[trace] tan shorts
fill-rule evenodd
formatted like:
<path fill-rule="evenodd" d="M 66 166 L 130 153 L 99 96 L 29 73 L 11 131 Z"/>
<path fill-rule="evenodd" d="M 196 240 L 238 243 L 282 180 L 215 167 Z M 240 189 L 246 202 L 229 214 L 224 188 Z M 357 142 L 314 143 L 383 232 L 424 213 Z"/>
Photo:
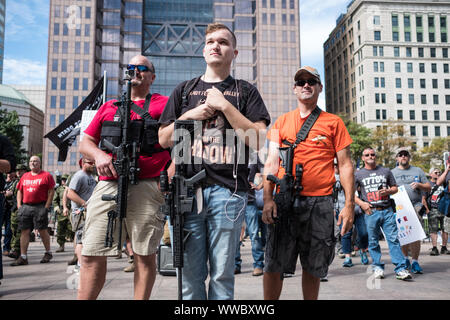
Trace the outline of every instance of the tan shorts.
<path fill-rule="evenodd" d="M 156 253 L 159 244 L 163 233 L 164 215 L 160 213 L 159 208 L 164 202 L 164 197 L 158 188 L 156 179 L 147 179 L 145 180 L 140 180 L 138 185 L 129 185 L 126 217 L 123 221 L 121 242 L 125 241 L 127 234 L 130 239 L 133 251 L 137 254 L 146 256 Z M 87 207 L 87 213 L 82 241 L 83 244 L 82 255 L 89 256 L 114 256 L 118 254 L 119 219 L 116 219 L 116 224 L 113 237 L 113 246 L 110 248 L 105 247 L 105 239 L 107 230 L 108 218 L 107 213 L 111 210 L 115 209 L 116 205 L 115 201 L 104 201 L 100 198 L 105 194 L 115 194 L 117 191 L 117 182 L 113 181 L 100 181 L 95 188 Z"/>

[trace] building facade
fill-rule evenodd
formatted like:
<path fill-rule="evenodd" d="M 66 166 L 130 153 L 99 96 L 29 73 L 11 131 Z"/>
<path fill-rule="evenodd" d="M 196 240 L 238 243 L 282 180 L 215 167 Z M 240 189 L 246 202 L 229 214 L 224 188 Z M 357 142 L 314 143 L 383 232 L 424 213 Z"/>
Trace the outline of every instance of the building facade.
<path fill-rule="evenodd" d="M 32 104 L 43 112 L 45 111 L 45 101 L 46 89 L 45 85 L 16 85 L 10 84 L 9 86 L 19 91 L 25 95 L 31 102 Z"/>
<path fill-rule="evenodd" d="M 115 99 L 125 90 L 122 78 L 128 62 L 136 54 L 147 55 L 156 68 L 156 79 L 151 90 L 168 96 L 180 82 L 202 75 L 206 67 L 203 56 L 204 33 L 208 24 L 212 22 L 223 22 L 236 34 L 239 53 L 232 67 L 232 75 L 248 81 L 257 86 L 274 120 L 280 115 L 296 107 L 296 100 L 292 90 L 294 75 L 300 64 L 299 0 L 143 0 L 80 0 L 75 3 L 69 0 L 50 0 L 49 44 L 46 104 L 45 133 L 49 132 L 65 119 L 83 101 L 106 70 L 107 81 L 106 99 Z M 76 171 L 79 157 L 77 142 L 69 149 L 67 160 L 63 163 L 57 163 L 58 150 L 47 138 L 44 142 L 44 168 L 51 172 L 57 171 L 64 173 Z"/>
<path fill-rule="evenodd" d="M 5 22 L 6 4 L 6 0 L 0 0 L 0 84 L 4 83 L 3 82 L 3 70 L 4 52 L 4 48 L 5 28 Z"/>
<path fill-rule="evenodd" d="M 450 17 L 450 0 L 424 1 L 355 0 L 350 2 L 347 8 L 347 12 L 339 17 L 336 27 L 324 45 L 326 96 L 327 111 L 341 115 L 370 128 L 386 125 L 385 121 L 390 119 L 405 124 L 405 134 L 411 137 L 419 148 L 429 145 L 433 138 L 450 136 L 450 87 L 448 30 Z"/>
<path fill-rule="evenodd" d="M 23 141 L 21 147 L 27 152 L 29 156 L 39 154 L 43 152 L 43 145 L 44 115 L 43 111 L 38 108 L 22 93 L 10 86 L 6 85 L 0 85 L 0 100 L 1 108 L 5 109 L 9 112 L 16 111 L 19 117 L 19 122 L 23 129 Z"/>

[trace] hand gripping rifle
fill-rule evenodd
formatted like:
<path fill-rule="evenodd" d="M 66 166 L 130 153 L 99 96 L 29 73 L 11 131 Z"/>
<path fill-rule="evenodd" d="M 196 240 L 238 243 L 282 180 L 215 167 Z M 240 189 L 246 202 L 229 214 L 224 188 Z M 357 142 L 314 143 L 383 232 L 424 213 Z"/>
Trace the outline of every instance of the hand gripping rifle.
<path fill-rule="evenodd" d="M 184 230 L 184 214 L 192 212 L 194 201 L 194 193 L 200 181 L 206 177 L 205 168 L 190 178 L 185 178 L 187 172 L 186 168 L 187 166 L 186 162 L 190 159 L 190 154 L 183 154 L 182 148 L 179 155 L 178 153 L 173 160 L 175 161 L 175 173 L 170 183 L 169 183 L 167 171 L 166 169 L 161 172 L 160 179 L 160 187 L 162 192 L 165 193 L 165 205 L 161 206 L 161 211 L 165 214 L 170 217 L 170 221 L 173 228 L 172 246 L 173 260 L 173 266 L 177 268 L 178 286 L 178 299 L 182 301 L 182 269 L 184 265 L 183 253 L 184 251 L 184 244 L 190 234 Z M 174 147 L 185 145 L 186 148 L 186 142 L 187 135 L 190 135 L 194 128 L 194 120 L 176 120 L 174 128 L 175 131 L 174 136 L 179 140 L 174 142 Z M 191 150 L 190 143 L 187 150 Z"/>
<path fill-rule="evenodd" d="M 139 153 L 139 143 L 138 139 L 132 139 L 130 122 L 131 104 L 131 80 L 134 76 L 134 70 L 130 70 L 126 72 L 127 90 L 123 95 L 121 100 L 115 103 L 118 107 L 120 118 L 121 142 L 117 147 L 106 139 L 102 142 L 107 150 L 113 154 L 113 165 L 118 175 L 117 188 L 117 195 L 102 195 L 102 201 L 115 201 L 117 205 L 115 209 L 108 212 L 108 216 L 107 233 L 105 239 L 105 247 L 112 247 L 113 241 L 113 236 L 116 224 L 116 218 L 119 218 L 119 230 L 118 249 L 120 253 L 122 245 L 121 241 L 122 237 L 122 226 L 123 220 L 126 216 L 128 188 L 128 182 L 134 185 L 138 184 L 138 176 L 140 169 L 138 165 Z"/>

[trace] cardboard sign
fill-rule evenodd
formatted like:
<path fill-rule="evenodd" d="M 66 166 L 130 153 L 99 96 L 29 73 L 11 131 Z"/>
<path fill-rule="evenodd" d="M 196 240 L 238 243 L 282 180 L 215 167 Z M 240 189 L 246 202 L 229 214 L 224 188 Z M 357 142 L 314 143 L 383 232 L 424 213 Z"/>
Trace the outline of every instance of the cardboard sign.
<path fill-rule="evenodd" d="M 427 237 L 424 231 L 418 218 L 414 208 L 409 198 L 406 190 L 404 186 L 399 186 L 397 193 L 391 196 L 394 200 L 396 204 L 396 219 L 398 230 L 398 236 L 401 246 L 417 241 L 422 240 Z"/>

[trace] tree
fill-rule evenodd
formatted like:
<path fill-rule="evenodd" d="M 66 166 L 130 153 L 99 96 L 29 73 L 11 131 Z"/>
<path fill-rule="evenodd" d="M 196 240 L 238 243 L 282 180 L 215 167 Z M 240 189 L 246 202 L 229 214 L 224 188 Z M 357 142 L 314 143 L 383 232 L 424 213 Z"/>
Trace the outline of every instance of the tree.
<path fill-rule="evenodd" d="M 434 138 L 429 146 L 423 148 L 418 152 L 412 156 L 411 164 L 422 168 L 425 172 L 429 172 L 430 168 L 433 167 L 440 166 L 441 169 L 444 169 L 443 164 L 443 153 L 450 150 L 450 137 L 444 137 L 442 138 Z"/>
<path fill-rule="evenodd" d="M 343 119 L 349 133 L 353 141 L 353 142 L 350 146 L 350 148 L 352 159 L 357 165 L 361 158 L 362 153 L 364 149 L 368 147 L 372 147 L 374 141 L 371 135 L 372 130 L 348 119 Z"/>
<path fill-rule="evenodd" d="M 396 165 L 396 161 L 395 157 L 397 150 L 401 147 L 409 148 L 412 155 L 414 155 L 413 147 L 414 145 L 412 140 L 409 136 L 405 135 L 404 125 L 397 121 L 392 120 L 383 121 L 383 125 L 376 128 L 372 131 L 371 137 L 374 143 L 374 147 L 377 153 L 377 159 L 378 163 L 388 168 L 394 168 Z"/>
<path fill-rule="evenodd" d="M 26 163 L 27 159 L 27 154 L 26 150 L 22 148 L 23 136 L 23 126 L 19 122 L 19 117 L 16 111 L 9 112 L 4 109 L 0 109 L 0 134 L 7 136 L 10 140 L 14 148 L 15 153 L 18 165 L 20 163 Z"/>

